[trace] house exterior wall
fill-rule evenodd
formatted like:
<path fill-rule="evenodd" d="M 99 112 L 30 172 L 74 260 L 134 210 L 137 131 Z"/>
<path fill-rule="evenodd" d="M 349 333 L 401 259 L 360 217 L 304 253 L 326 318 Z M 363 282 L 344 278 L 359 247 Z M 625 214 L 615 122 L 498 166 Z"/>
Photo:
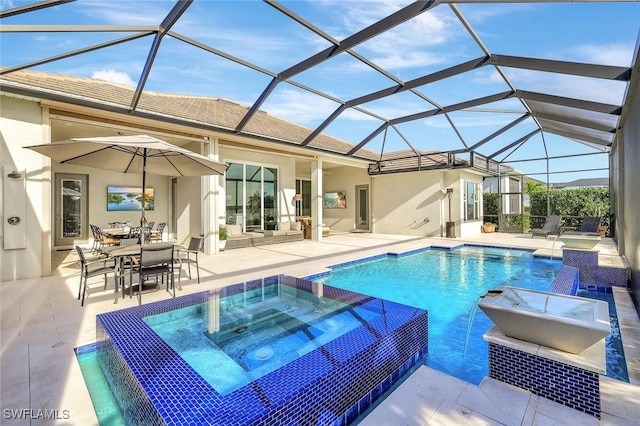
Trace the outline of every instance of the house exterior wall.
<path fill-rule="evenodd" d="M 0 158 L 3 186 L 6 175 L 14 170 L 21 171 L 26 170 L 26 213 L 23 219 L 26 225 L 26 248 L 4 250 L 4 224 L 6 220 L 3 207 L 0 211 L 0 219 L 3 226 L 0 226 L 0 277 L 1 281 L 30 277 L 39 277 L 50 268 L 50 257 L 43 258 L 44 244 L 50 231 L 49 217 L 45 212 L 44 206 L 50 205 L 49 192 L 48 171 L 43 172 L 43 167 L 49 160 L 34 152 L 22 147 L 42 143 L 46 129 L 43 125 L 42 110 L 37 102 L 1 95 L 0 100 Z M 13 200 L 6 199 L 3 192 L 0 196 L 0 205 L 4 206 Z"/>
<path fill-rule="evenodd" d="M 0 251 L 1 281 L 51 275 L 51 250 L 55 249 L 52 234 L 54 228 L 53 187 L 56 173 L 88 175 L 88 222 L 103 227 L 109 222 L 130 220 L 136 224 L 141 214 L 135 211 L 119 212 L 105 210 L 107 186 L 142 185 L 140 176 L 72 165 L 52 164 L 48 158 L 23 147 L 49 142 L 51 137 L 48 109 L 35 100 L 27 100 L 3 95 L 0 111 L 0 137 L 2 141 L 1 161 L 3 177 L 12 170 L 27 170 L 27 248 Z M 440 190 L 448 187 L 454 189 L 451 199 L 451 217 L 456 224 L 457 236 L 467 236 L 480 232 L 480 221 L 468 223 L 462 222 L 464 179 L 482 184 L 481 176 L 458 170 L 434 171 L 395 174 L 370 177 L 365 167 L 355 163 L 336 167 L 334 163 L 324 174 L 315 177 L 318 196 L 314 224 L 324 223 L 333 230 L 347 232 L 356 228 L 356 185 L 369 185 L 370 232 L 423 236 L 440 236 L 445 234 L 445 223 L 448 219 L 448 197 Z M 224 223 L 225 207 L 224 178 L 205 181 L 208 177 L 177 178 L 177 194 L 176 229 L 172 229 L 172 177 L 147 175 L 146 186 L 154 188 L 155 210 L 146 212 L 145 217 L 150 221 L 167 223 L 172 237 L 179 244 L 186 244 L 190 236 L 215 234 L 219 223 Z M 273 152 L 242 148 L 211 136 L 215 142 L 209 147 L 220 161 L 246 163 L 279 168 L 278 196 L 279 220 L 295 220 L 295 202 L 296 156 Z M 326 191 L 345 191 L 347 195 L 347 209 L 324 209 L 321 198 Z M 194 142 L 188 148 L 199 151 L 202 143 Z M 87 240 L 78 242 L 89 244 L 92 238 L 89 234 Z M 321 166 L 324 161 L 321 156 L 317 161 Z M 314 180 L 313 170 L 309 177 Z M 3 205 L 8 200 L 0 199 Z"/>
<path fill-rule="evenodd" d="M 370 207 L 371 205 L 371 184 L 372 180 L 368 174 L 366 169 L 362 169 L 351 167 L 337 167 L 331 169 L 323 175 L 323 192 L 340 191 L 346 192 L 346 209 L 322 209 L 322 223 L 330 227 L 331 230 L 346 232 L 350 231 L 356 228 L 356 194 L 355 189 L 356 185 L 369 185 L 369 189 Z"/>
<path fill-rule="evenodd" d="M 403 173 L 377 176 L 373 179 L 372 202 L 374 232 L 394 234 L 422 236 L 442 236 L 444 231 L 443 207 L 447 199 L 440 189 L 445 187 L 447 183 L 443 172 L 437 171 Z M 456 207 L 457 201 L 452 198 L 452 205 Z M 460 218 L 455 213 L 452 218 Z"/>
<path fill-rule="evenodd" d="M 612 188 L 614 203 L 615 231 L 619 252 L 625 256 L 629 263 L 631 270 L 631 281 L 630 286 L 636 302 L 636 308 L 640 314 L 640 266 L 640 216 L 637 211 L 640 204 L 640 191 L 638 191 L 637 184 L 640 180 L 640 132 L 640 107 L 640 85 L 635 85 L 635 93 L 630 93 L 629 97 L 634 97 L 622 131 L 618 135 L 617 141 L 612 152 L 611 166 L 612 182 L 614 183 Z"/>

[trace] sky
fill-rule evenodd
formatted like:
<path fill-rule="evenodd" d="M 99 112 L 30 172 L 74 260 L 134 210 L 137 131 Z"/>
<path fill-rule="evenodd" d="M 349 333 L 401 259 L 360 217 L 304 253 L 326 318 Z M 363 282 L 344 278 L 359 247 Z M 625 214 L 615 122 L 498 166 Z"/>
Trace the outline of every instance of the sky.
<path fill-rule="evenodd" d="M 457 17 L 462 15 L 489 53 L 630 67 L 640 28 L 640 2 L 570 3 L 458 4 L 452 7 L 444 3 L 352 48 L 353 52 L 385 70 L 385 75 L 369 67 L 352 55 L 344 53 L 291 77 L 296 84 L 280 83 L 260 107 L 262 111 L 314 129 L 343 102 L 483 56 L 484 52 Z M 228 60 L 170 36 L 164 36 L 144 90 L 217 97 L 252 106 L 274 76 L 332 45 L 330 39 L 340 41 L 413 2 L 407 1 L 283 1 L 278 3 L 325 33 L 324 39 L 265 2 L 252 0 L 239 1 L 195 0 L 171 30 L 236 59 Z M 382 119 L 392 119 L 510 90 L 509 85 L 494 67 L 485 67 L 417 88 L 417 93 L 405 92 L 360 105 L 367 113 L 350 108 L 326 128 L 324 132 L 357 145 L 383 123 Z M 525 113 L 524 105 L 513 98 L 475 108 L 398 124 L 371 140 L 365 148 L 386 152 L 411 148 L 424 151 L 460 149 L 475 144 Z M 1 20 L 3 25 L 158 25 L 174 6 L 175 1 L 80 0 L 66 4 Z M 143 69 L 153 39 L 149 36 L 31 68 L 35 70 L 95 78 L 135 87 Z M 544 181 L 547 160 L 517 162 L 523 159 L 585 154 L 590 155 L 548 161 L 551 172 L 608 168 L 608 156 L 591 147 L 547 132 L 534 136 L 514 152 L 507 151 L 495 157 Z M 56 33 L 2 33 L 0 39 L 0 66 L 12 67 L 133 34 L 129 32 L 60 32 Z M 621 105 L 627 83 L 501 67 L 509 82 L 517 89 Z M 487 156 L 538 128 L 530 118 L 477 150 Z M 563 182 L 586 177 L 608 177 L 608 170 L 579 173 L 553 173 L 550 182 Z M 33 1 L 1 0 L 2 10 L 25 5 Z M 298 86 L 328 93 L 328 99 Z M 605 124 L 615 127 L 615 120 Z"/>

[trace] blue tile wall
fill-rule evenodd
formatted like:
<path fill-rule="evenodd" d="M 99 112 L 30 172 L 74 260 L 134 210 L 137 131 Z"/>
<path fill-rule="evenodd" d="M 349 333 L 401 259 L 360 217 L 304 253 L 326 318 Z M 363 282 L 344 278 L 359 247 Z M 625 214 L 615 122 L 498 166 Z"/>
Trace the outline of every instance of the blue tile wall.
<path fill-rule="evenodd" d="M 351 423 L 426 355 L 428 338 L 428 316 L 426 311 L 327 286 L 323 287 L 325 297 L 341 300 L 379 314 L 372 320 L 275 371 L 227 395 L 221 395 L 199 375 L 143 321 L 144 317 L 202 303 L 214 292 L 222 297 L 238 295 L 245 291 L 267 285 L 281 285 L 294 291 L 311 292 L 317 284 L 307 280 L 281 275 L 234 285 L 218 290 L 189 295 L 100 315 L 97 319 L 97 342 L 98 360 L 130 424 L 199 425 L 203 424 L 248 425 L 332 424 L 347 425 Z"/>
<path fill-rule="evenodd" d="M 521 388 L 548 399 L 591 415 L 600 419 L 600 394 L 598 373 L 586 370 L 490 342 L 489 347 L 489 373 L 490 377 Z"/>
<path fill-rule="evenodd" d="M 604 287 L 618 286 L 626 287 L 629 276 L 629 268 L 605 266 L 600 266 L 598 260 L 598 252 L 585 250 L 581 250 L 563 249 L 563 265 L 571 266 L 578 268 L 580 274 L 579 281 L 583 284 Z"/>
<path fill-rule="evenodd" d="M 568 295 L 576 295 L 579 287 L 579 270 L 574 267 L 563 265 L 560 270 L 549 289 L 549 292 Z"/>

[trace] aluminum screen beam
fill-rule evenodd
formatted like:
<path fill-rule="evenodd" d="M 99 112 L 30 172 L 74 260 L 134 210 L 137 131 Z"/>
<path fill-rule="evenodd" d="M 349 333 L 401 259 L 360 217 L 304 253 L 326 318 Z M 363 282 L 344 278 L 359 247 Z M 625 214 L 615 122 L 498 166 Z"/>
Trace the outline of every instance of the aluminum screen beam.
<path fill-rule="evenodd" d="M 531 58 L 503 55 L 496 55 L 492 54 L 490 59 L 491 63 L 500 66 L 564 74 L 612 80 L 625 81 L 629 81 L 631 74 L 631 68 L 572 62 Z"/>
<path fill-rule="evenodd" d="M 0 28 L 0 33 L 52 33 L 95 32 L 156 32 L 159 27 L 150 25 L 2 25 Z"/>
<path fill-rule="evenodd" d="M 40 2 L 17 7 L 11 9 L 0 11 L 0 19 L 3 18 L 19 15 L 19 14 L 31 12 L 49 7 L 56 6 L 66 3 L 73 2 L 76 0 L 45 0 Z"/>
<path fill-rule="evenodd" d="M 348 107 L 352 107 L 406 91 L 440 80 L 460 74 L 484 66 L 488 61 L 488 57 L 481 57 L 441 71 L 440 71 L 400 84 L 347 101 L 344 103 L 344 107 L 337 110 L 330 116 L 306 138 L 302 145 L 306 145 L 320 133 Z"/>
<path fill-rule="evenodd" d="M 477 149 L 477 148 L 493 139 L 503 133 L 514 127 L 520 123 L 527 119 L 531 116 L 528 112 L 522 116 L 503 127 L 480 141 L 468 148 L 468 150 L 472 151 Z"/>
<path fill-rule="evenodd" d="M 147 32 L 128 36 L 114 40 L 94 45 L 85 48 L 72 51 L 31 62 L 8 68 L 0 69 L 0 75 L 7 74 L 16 71 L 29 68 L 48 63 L 67 58 L 108 47 L 127 42 L 151 35 L 154 32 Z"/>
<path fill-rule="evenodd" d="M 564 97 L 519 90 L 517 90 L 515 95 L 523 99 L 559 105 L 578 109 L 582 109 L 614 115 L 620 115 L 621 111 L 621 107 L 617 105 L 607 104 L 592 101 L 588 101 Z"/>
<path fill-rule="evenodd" d="M 339 46 L 332 46 L 302 61 L 278 74 L 278 76 L 265 90 L 252 106 L 237 126 L 236 131 L 242 131 L 248 122 L 259 109 L 266 100 L 269 95 L 280 81 L 286 80 L 311 68 L 356 46 L 434 7 L 440 2 L 438 1 L 430 0 L 428 1 L 417 1 L 407 6 L 364 29 L 348 37 L 340 42 Z"/>
<path fill-rule="evenodd" d="M 193 0 L 179 0 L 162 22 L 151 47 L 137 86 L 130 105 L 130 110 L 136 110 L 140 98 L 159 48 L 161 43 L 162 39 L 171 28 L 190 5 Z"/>
<path fill-rule="evenodd" d="M 537 129 L 522 137 L 508 145 L 486 157 L 489 159 L 492 159 L 498 155 L 520 144 L 525 142 L 531 138 L 532 137 L 541 132 L 541 129 Z"/>

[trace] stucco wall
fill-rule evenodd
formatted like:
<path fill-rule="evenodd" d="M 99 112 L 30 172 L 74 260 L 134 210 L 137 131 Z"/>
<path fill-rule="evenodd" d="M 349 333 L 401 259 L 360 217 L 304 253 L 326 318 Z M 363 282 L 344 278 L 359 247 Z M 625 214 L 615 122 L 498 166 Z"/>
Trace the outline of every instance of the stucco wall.
<path fill-rule="evenodd" d="M 445 218 L 443 218 L 445 205 L 448 201 L 445 195 L 441 191 L 446 185 L 444 173 L 438 171 L 426 172 L 406 173 L 377 176 L 373 179 L 372 201 L 374 214 L 374 232 L 421 236 L 441 236 L 443 231 Z M 451 200 L 454 210 L 457 202 L 457 196 Z"/>
<path fill-rule="evenodd" d="M 0 225 L 0 280 L 4 281 L 8 280 L 37 277 L 42 276 L 43 266 L 43 231 L 41 227 L 47 216 L 43 216 L 43 205 L 49 202 L 47 194 L 43 193 L 46 187 L 42 180 L 41 170 L 43 161 L 48 161 L 40 155 L 22 147 L 42 143 L 43 138 L 42 115 L 39 103 L 2 96 L 0 100 L 0 158 L 3 184 L 7 174 L 14 170 L 22 171 L 26 169 L 26 214 L 24 219 L 26 223 L 26 249 L 4 250 L 4 230 Z M 6 219 L 3 212 L 5 203 L 11 203 L 11 199 L 5 199 L 3 192 L 3 185 L 0 185 L 0 203 L 3 207 L 0 211 L 0 220 L 3 225 Z M 46 224 L 44 232 L 49 232 Z"/>
<path fill-rule="evenodd" d="M 617 215 L 616 224 L 616 233 L 618 237 L 619 249 L 626 257 L 631 267 L 631 288 L 636 301 L 640 301 L 640 216 L 638 212 L 640 205 L 640 191 L 638 191 L 638 182 L 640 182 L 640 119 L 640 86 L 636 86 L 635 98 L 630 110 L 615 152 L 617 166 L 616 170 L 618 183 L 613 189 L 619 192 L 615 194 Z M 636 303 L 636 307 L 640 315 L 640 307 Z"/>
<path fill-rule="evenodd" d="M 325 225 L 329 226 L 332 231 L 348 232 L 356 228 L 355 218 L 356 212 L 356 194 L 355 189 L 356 185 L 369 185 L 370 200 L 372 195 L 371 179 L 368 175 L 366 169 L 361 169 L 350 167 L 336 167 L 328 170 L 323 176 L 323 192 L 342 191 L 346 192 L 346 209 L 327 209 L 323 208 L 322 213 L 323 217 L 322 221 Z"/>
<path fill-rule="evenodd" d="M 57 173 L 71 173 L 89 175 L 89 209 L 88 214 L 89 222 L 100 227 L 107 227 L 108 222 L 114 222 L 130 220 L 134 226 L 139 225 L 141 217 L 141 211 L 107 211 L 107 186 L 142 186 L 142 175 L 136 174 L 125 174 L 80 166 L 64 165 L 52 163 L 52 172 Z M 148 221 L 161 222 L 169 222 L 170 202 L 168 195 L 168 177 L 147 174 L 145 186 L 154 189 L 154 211 L 145 211 L 145 217 Z"/>

